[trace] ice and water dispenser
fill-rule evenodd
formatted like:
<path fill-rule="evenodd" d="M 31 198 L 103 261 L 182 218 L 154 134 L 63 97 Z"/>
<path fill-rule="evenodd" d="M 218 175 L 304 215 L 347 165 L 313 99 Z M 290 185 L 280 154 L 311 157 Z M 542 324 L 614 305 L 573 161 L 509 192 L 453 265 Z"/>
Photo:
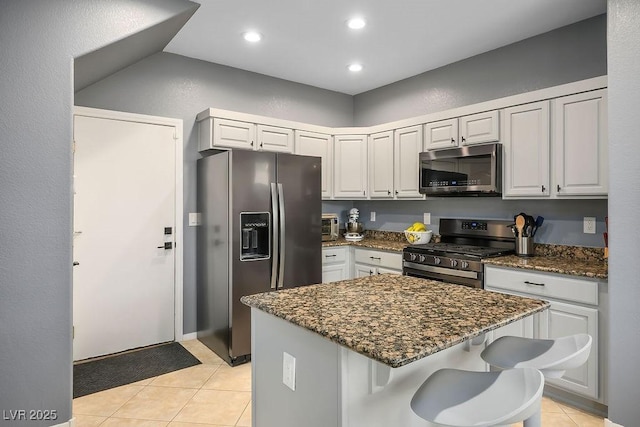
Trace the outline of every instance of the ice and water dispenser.
<path fill-rule="evenodd" d="M 240 261 L 251 260 L 270 259 L 270 234 L 271 236 L 270 216 L 270 212 L 244 212 L 240 214 L 241 246 Z"/>

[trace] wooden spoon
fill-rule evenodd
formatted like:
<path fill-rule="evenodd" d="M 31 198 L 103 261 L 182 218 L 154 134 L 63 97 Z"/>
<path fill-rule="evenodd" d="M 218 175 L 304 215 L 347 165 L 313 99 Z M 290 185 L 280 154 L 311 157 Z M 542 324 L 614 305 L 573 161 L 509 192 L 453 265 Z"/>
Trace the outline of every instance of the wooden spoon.
<path fill-rule="evenodd" d="M 523 236 L 522 232 L 526 222 L 524 216 L 520 215 L 519 214 L 516 218 L 515 223 L 516 228 L 518 231 L 518 236 L 522 237 Z"/>

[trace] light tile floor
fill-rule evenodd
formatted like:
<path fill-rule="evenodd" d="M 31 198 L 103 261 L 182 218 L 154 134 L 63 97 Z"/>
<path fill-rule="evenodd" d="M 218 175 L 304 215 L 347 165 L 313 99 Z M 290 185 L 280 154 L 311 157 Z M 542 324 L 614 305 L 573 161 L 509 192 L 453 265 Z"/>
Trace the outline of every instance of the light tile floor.
<path fill-rule="evenodd" d="M 200 365 L 79 398 L 73 400 L 73 413 L 77 427 L 99 426 L 104 427 L 204 427 L 210 426 L 223 427 L 251 427 L 251 371 L 250 363 L 232 368 L 196 339 L 180 343 L 203 363 Z M 542 427 L 603 427 L 604 419 L 544 397 L 542 404 Z M 519 423 L 512 426 L 523 426 Z"/>

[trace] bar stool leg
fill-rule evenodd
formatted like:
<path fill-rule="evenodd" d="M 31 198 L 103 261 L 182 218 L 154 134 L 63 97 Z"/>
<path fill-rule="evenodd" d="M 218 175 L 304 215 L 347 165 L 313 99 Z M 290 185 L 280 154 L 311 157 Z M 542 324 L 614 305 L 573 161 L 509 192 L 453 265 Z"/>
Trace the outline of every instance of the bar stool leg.
<path fill-rule="evenodd" d="M 542 427 L 541 416 L 541 403 L 535 412 L 535 413 L 530 416 L 530 417 L 523 421 L 523 427 Z"/>

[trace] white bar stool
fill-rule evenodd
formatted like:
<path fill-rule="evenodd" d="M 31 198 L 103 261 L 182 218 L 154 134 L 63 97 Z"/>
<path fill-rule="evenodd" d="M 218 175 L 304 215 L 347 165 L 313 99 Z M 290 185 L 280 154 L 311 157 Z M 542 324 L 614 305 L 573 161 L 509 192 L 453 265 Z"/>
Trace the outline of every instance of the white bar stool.
<path fill-rule="evenodd" d="M 481 372 L 452 369 L 441 369 L 432 374 L 418 389 L 411 400 L 411 408 L 420 417 L 436 425 L 454 427 L 474 427 L 507 426 L 513 423 L 524 421 L 524 427 L 541 427 L 541 399 L 544 386 L 544 377 L 539 370 L 531 368 L 489 372 Z"/>
<path fill-rule="evenodd" d="M 529 367 L 540 370 L 546 378 L 559 378 L 563 376 L 566 370 L 578 367 L 585 363 L 589 356 L 593 337 L 587 334 L 577 334 L 555 339 L 533 339 L 510 336 L 501 337 L 486 347 L 481 354 L 481 358 L 494 367 L 504 369 Z"/>

